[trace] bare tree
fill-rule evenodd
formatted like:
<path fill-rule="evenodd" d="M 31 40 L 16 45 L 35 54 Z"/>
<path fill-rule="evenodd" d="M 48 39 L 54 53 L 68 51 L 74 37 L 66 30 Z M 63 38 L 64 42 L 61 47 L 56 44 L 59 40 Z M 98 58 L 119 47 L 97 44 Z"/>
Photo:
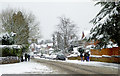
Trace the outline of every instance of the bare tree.
<path fill-rule="evenodd" d="M 69 18 L 63 17 L 59 17 L 60 21 L 60 23 L 56 26 L 58 27 L 58 31 L 57 38 L 60 38 L 56 40 L 58 40 L 58 44 L 59 42 L 64 43 L 62 44 L 63 46 L 64 51 L 65 50 L 69 48 L 71 44 L 71 41 L 76 37 L 74 36 L 78 36 L 76 34 L 77 30 L 76 29 L 76 25 L 74 24 L 73 23 Z M 62 41 L 63 42 L 61 42 L 61 41 Z"/>
<path fill-rule="evenodd" d="M 38 39 L 42 37 L 41 34 L 40 25 L 39 27 L 40 24 L 36 19 L 34 15 L 32 13 L 26 14 L 28 15 L 25 14 L 26 23 L 27 22 L 28 22 L 30 34 L 29 32 L 29 38 L 36 39 Z"/>
<path fill-rule="evenodd" d="M 2 29 L 4 26 L 4 30 L 8 32 L 11 32 L 12 30 L 12 17 L 14 12 L 13 9 L 5 9 L 7 10 L 2 10 L 2 12 L 0 14 L 0 22 L 2 26 Z"/>

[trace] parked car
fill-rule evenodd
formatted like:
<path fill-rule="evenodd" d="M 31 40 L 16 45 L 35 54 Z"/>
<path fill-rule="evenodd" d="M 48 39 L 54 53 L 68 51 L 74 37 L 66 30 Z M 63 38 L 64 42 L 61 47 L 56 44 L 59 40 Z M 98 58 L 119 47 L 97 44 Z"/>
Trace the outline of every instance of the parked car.
<path fill-rule="evenodd" d="M 49 55 L 46 54 L 45 57 L 45 59 L 51 59 Z"/>
<path fill-rule="evenodd" d="M 50 57 L 51 59 L 55 60 L 57 56 L 56 54 L 51 54 Z"/>
<path fill-rule="evenodd" d="M 58 54 L 56 58 L 58 60 L 66 60 L 66 56 L 63 54 Z"/>
<path fill-rule="evenodd" d="M 45 58 L 45 55 L 41 55 L 40 58 Z"/>

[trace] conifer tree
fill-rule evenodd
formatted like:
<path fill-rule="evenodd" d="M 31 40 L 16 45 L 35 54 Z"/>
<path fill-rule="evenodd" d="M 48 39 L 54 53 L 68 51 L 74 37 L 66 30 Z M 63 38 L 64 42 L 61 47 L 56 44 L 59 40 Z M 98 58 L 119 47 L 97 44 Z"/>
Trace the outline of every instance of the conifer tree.
<path fill-rule="evenodd" d="M 117 44 L 117 46 L 120 46 L 120 1 L 116 2 L 99 2 L 94 5 L 101 5 L 101 9 L 102 8 L 96 16 L 96 17 L 89 22 L 93 23 L 94 27 L 92 28 L 90 32 L 91 32 L 90 35 L 91 33 L 89 40 L 93 40 L 93 38 L 96 42 L 96 40 L 99 41 L 99 42 L 96 47 L 97 48 L 107 48 L 107 45 L 110 45 Z"/>

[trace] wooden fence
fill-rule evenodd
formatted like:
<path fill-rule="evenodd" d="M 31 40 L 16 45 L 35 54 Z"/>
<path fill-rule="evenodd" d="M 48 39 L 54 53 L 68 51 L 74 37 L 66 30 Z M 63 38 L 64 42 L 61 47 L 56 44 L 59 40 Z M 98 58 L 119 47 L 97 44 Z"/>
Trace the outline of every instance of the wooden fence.
<path fill-rule="evenodd" d="M 120 57 L 120 47 L 113 47 L 115 48 L 111 48 L 103 49 L 99 50 L 91 49 L 91 55 L 101 55 L 99 56 L 104 55 L 109 55 L 110 56 L 115 55 L 119 55 Z"/>
<path fill-rule="evenodd" d="M 91 55 L 98 55 L 102 57 L 90 57 L 90 60 L 93 61 L 107 62 L 112 63 L 120 63 L 120 47 L 113 47 L 115 48 L 110 48 L 98 50 L 93 49 L 89 50 L 91 51 Z M 80 60 L 80 59 L 79 55 L 78 57 L 68 57 L 69 60 Z M 107 55 L 111 57 L 105 57 L 101 55 Z"/>

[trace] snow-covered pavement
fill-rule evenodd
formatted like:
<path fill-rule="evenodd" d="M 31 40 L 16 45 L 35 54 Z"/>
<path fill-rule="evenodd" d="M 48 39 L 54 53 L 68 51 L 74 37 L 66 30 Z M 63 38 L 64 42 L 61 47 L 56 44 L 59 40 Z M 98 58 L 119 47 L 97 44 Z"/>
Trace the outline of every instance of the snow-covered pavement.
<path fill-rule="evenodd" d="M 113 68 L 120 69 L 120 64 L 112 63 L 100 62 L 93 61 L 85 62 L 87 61 L 83 62 L 79 60 L 67 60 L 66 62 L 79 64 L 84 65 L 92 66 L 103 67 L 108 67 Z"/>
<path fill-rule="evenodd" d="M 0 65 L 0 75 L 5 74 L 50 74 L 48 73 L 52 72 L 52 70 L 46 66 L 39 63 L 31 62 L 21 62 L 21 63 L 7 64 Z"/>

